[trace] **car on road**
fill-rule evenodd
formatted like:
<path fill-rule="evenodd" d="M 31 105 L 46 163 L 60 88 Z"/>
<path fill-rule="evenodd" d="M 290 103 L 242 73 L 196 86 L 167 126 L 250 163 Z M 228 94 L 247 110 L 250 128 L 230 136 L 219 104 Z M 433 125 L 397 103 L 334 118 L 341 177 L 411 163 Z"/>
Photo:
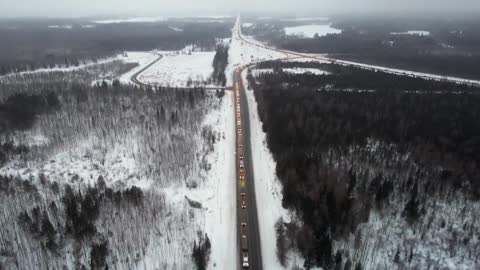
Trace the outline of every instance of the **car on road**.
<path fill-rule="evenodd" d="M 246 235 L 242 235 L 241 240 L 242 258 L 242 266 L 243 268 L 247 268 L 249 267 L 248 250 L 248 240 Z"/>
<path fill-rule="evenodd" d="M 246 209 L 247 208 L 246 203 L 247 202 L 243 201 L 241 203 L 241 207 L 242 209 Z"/>
<path fill-rule="evenodd" d="M 242 192 L 240 193 L 241 197 L 245 197 L 246 195 L 246 193 L 244 192 Z"/>
<path fill-rule="evenodd" d="M 240 160 L 243 160 L 243 155 L 240 155 L 239 159 L 240 157 Z"/>
<path fill-rule="evenodd" d="M 248 254 L 247 252 L 242 252 L 242 266 L 245 270 L 246 269 L 249 267 L 249 263 Z"/>
<path fill-rule="evenodd" d="M 244 161 L 242 160 L 240 160 L 240 168 L 242 168 L 243 170 L 244 166 Z"/>

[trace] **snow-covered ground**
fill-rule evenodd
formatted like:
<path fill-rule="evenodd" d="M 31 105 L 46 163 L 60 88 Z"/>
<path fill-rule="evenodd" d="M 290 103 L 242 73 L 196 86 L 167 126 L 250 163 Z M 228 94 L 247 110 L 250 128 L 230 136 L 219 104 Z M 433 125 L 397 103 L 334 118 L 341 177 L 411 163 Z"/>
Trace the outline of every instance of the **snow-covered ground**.
<path fill-rule="evenodd" d="M 205 187 L 200 187 L 201 192 L 195 195 L 190 194 L 192 200 L 200 201 L 206 210 L 205 215 L 205 226 L 204 230 L 210 237 L 212 244 L 212 252 L 208 269 L 235 269 L 237 264 L 237 255 L 236 204 L 236 200 L 232 199 L 236 197 L 236 182 L 231 180 L 235 178 L 235 132 L 233 94 L 232 92 L 226 92 L 221 102 L 220 109 L 215 113 L 208 114 L 204 125 L 211 126 L 216 134 L 217 142 L 215 151 L 210 153 L 207 157 L 208 163 L 211 164 L 211 169 L 205 174 Z"/>
<path fill-rule="evenodd" d="M 232 30 L 232 38 L 230 46 L 229 54 L 229 58 L 228 65 L 226 70 L 227 78 L 227 85 L 230 86 L 232 85 L 233 72 L 236 67 L 243 66 L 258 62 L 269 60 L 273 60 L 286 58 L 288 56 L 284 53 L 280 52 L 270 49 L 250 38 L 245 37 L 248 42 L 243 41 L 240 37 L 240 21 L 238 18 Z"/>
<path fill-rule="evenodd" d="M 257 104 L 254 94 L 252 90 L 246 90 L 247 99 L 249 110 L 251 147 L 252 159 L 255 178 L 255 189 L 259 222 L 263 268 L 266 269 L 291 269 L 295 266 L 299 266 L 303 265 L 303 261 L 299 255 L 293 252 L 288 253 L 288 262 L 285 268 L 279 262 L 276 253 L 276 240 L 275 223 L 281 218 L 287 223 L 290 219 L 290 212 L 282 207 L 282 186 L 275 173 L 276 168 L 276 164 L 266 142 L 266 135 L 262 129 L 262 123 L 258 115 L 257 108 Z M 245 89 L 248 89 L 248 82 L 246 78 L 247 70 L 244 70 L 242 74 Z"/>
<path fill-rule="evenodd" d="M 176 32 L 183 32 L 183 29 L 176 27 L 169 26 L 170 29 Z"/>
<path fill-rule="evenodd" d="M 48 28 L 53 29 L 71 29 L 74 27 L 71 25 L 49 25 Z"/>
<path fill-rule="evenodd" d="M 130 52 L 126 52 L 126 57 L 123 57 L 123 61 L 129 63 L 138 63 L 138 66 L 126 73 L 122 75 L 119 79 L 121 83 L 132 83 L 131 78 L 131 77 L 146 66 L 153 62 L 154 61 L 159 57 L 159 55 L 151 52 L 138 52 L 128 51 Z"/>
<path fill-rule="evenodd" d="M 299 17 L 297 18 L 281 19 L 281 21 L 318 21 L 327 21 L 330 19 L 327 17 Z"/>
<path fill-rule="evenodd" d="M 110 19 L 102 20 L 97 20 L 93 21 L 94 23 L 101 24 L 108 24 L 127 23 L 148 23 L 164 21 L 167 19 L 164 17 L 134 17 L 132 18 Z"/>
<path fill-rule="evenodd" d="M 329 72 L 314 68 L 301 68 L 295 67 L 297 68 L 282 68 L 283 72 L 287 73 L 296 74 L 305 74 L 322 75 L 326 75 L 330 74 Z M 253 76 L 258 76 L 261 74 L 269 73 L 273 73 L 273 69 L 254 69 L 252 72 Z"/>
<path fill-rule="evenodd" d="M 425 36 L 429 36 L 430 34 L 430 32 L 428 31 L 410 30 L 412 31 L 400 32 L 392 32 L 389 34 L 396 35 L 410 35 Z"/>
<path fill-rule="evenodd" d="M 311 38 L 318 34 L 318 36 L 325 36 L 329 34 L 338 34 L 342 32 L 343 31 L 332 27 L 331 26 L 331 25 L 326 24 L 322 25 L 316 24 L 312 24 L 314 25 L 307 25 L 291 27 L 285 27 L 284 30 L 287 35 L 291 35 L 296 36 Z"/>
<path fill-rule="evenodd" d="M 234 126 L 233 93 L 227 92 L 221 100 L 211 93 L 203 100 L 198 100 L 193 108 L 183 109 L 179 115 L 182 121 L 174 126 L 163 124 L 160 128 L 155 118 L 155 102 L 148 98 L 138 98 L 134 95 L 114 104 L 96 99 L 88 108 L 64 105 L 61 112 L 41 117 L 31 131 L 23 131 L 15 137 L 15 144 L 32 146 L 31 154 L 41 153 L 41 158 L 22 160 L 12 160 L 0 168 L 0 175 L 13 175 L 21 179 L 31 179 L 36 186 L 40 174 L 46 175 L 48 182 L 64 184 L 68 183 L 77 189 L 95 185 L 101 175 L 108 187 L 121 190 L 134 185 L 142 188 L 145 195 L 143 208 L 110 208 L 109 204 L 102 206 L 97 225 L 98 235 L 108 236 L 110 253 L 107 261 L 113 269 L 194 269 L 191 255 L 193 244 L 197 240 L 197 232 L 205 233 L 209 236 L 212 246 L 209 265 L 209 269 L 235 269 L 237 252 L 236 242 L 236 203 L 231 198 L 235 196 L 236 188 L 234 178 Z M 88 266 L 90 242 L 80 245 L 67 244 L 56 257 L 40 248 L 40 242 L 10 220 L 25 210 L 30 211 L 34 205 L 45 205 L 53 201 L 58 205 L 60 213 L 64 213 L 60 194 L 52 195 L 50 190 L 38 187 L 38 192 L 43 199 L 34 201 L 30 195 L 17 192 L 17 196 L 5 196 L 0 191 L 0 203 L 10 208 L 0 215 L 0 226 L 9 233 L 3 233 L 0 242 L 22 258 L 20 266 L 36 265 L 40 269 L 75 269 L 76 261 Z M 51 213 L 52 224 L 59 230 L 65 222 L 61 214 Z M 170 110 L 181 109 L 174 105 L 174 94 L 171 99 L 162 101 L 170 120 Z M 90 126 L 82 115 L 90 112 L 98 116 L 94 126 Z M 146 116 L 145 123 L 150 123 L 150 128 L 144 129 L 138 116 Z M 194 208 L 188 203 L 187 198 L 201 204 L 200 208 Z M 11 256 L 1 253 L 0 258 L 1 263 L 6 257 L 9 261 Z M 149 174 L 153 166 L 159 166 L 154 175 Z M 105 118 L 105 110 L 117 112 Z M 20 269 L 12 266 L 9 262 L 6 269 Z M 98 130 L 94 127 L 112 127 Z M 120 103 L 125 105 L 119 111 Z M 22 241 L 10 241 L 15 238 Z M 215 143 L 210 143 L 213 136 Z"/>
<path fill-rule="evenodd" d="M 262 130 L 262 125 L 258 116 L 256 102 L 252 92 L 247 90 L 247 99 L 249 108 L 249 112 L 251 136 L 253 167 L 255 178 L 255 186 L 260 232 L 263 268 L 266 269 L 284 269 L 278 260 L 276 254 L 276 243 L 275 224 L 281 216 L 286 222 L 289 220 L 288 211 L 282 208 L 281 203 L 281 185 L 276 177 L 275 170 L 275 163 L 265 142 L 265 134 Z M 228 85 L 232 85 L 233 70 L 239 66 L 244 66 L 258 62 L 269 60 L 283 59 L 288 56 L 284 53 L 275 51 L 267 48 L 258 43 L 245 42 L 240 39 L 239 32 L 239 28 L 240 20 L 238 19 L 232 31 L 232 41 L 230 45 L 229 58 L 229 63 L 227 70 Z M 290 260 L 289 267 L 294 264 L 302 265 L 301 260 L 297 255 L 289 253 Z M 242 74 L 244 83 L 247 83 L 245 70 Z M 249 85 L 245 85 L 246 90 Z"/>
<path fill-rule="evenodd" d="M 101 64 L 110 63 L 115 61 L 122 60 L 124 57 L 121 55 L 117 55 L 117 56 L 101 59 L 97 61 L 88 60 L 80 61 L 80 62 L 79 66 L 71 65 L 67 67 L 64 65 L 57 65 L 56 67 L 50 68 L 42 68 L 29 71 L 25 71 L 8 74 L 1 76 L 0 77 L 1 78 L 9 76 L 23 75 L 36 73 L 53 72 L 59 71 L 64 72 L 68 72 L 78 70 L 97 65 Z"/>
<path fill-rule="evenodd" d="M 440 81 L 444 80 L 459 83 L 464 83 L 471 84 L 480 85 L 480 81 L 478 80 L 466 79 L 457 77 L 441 75 L 414 71 L 409 70 L 405 70 L 393 68 L 389 68 L 384 66 L 373 65 L 361 63 L 350 61 L 342 60 L 327 58 L 323 56 L 319 56 L 322 58 L 318 58 L 322 61 L 333 61 L 337 64 L 345 65 L 349 65 L 370 70 L 375 70 L 384 72 L 392 74 L 403 75 L 413 77 L 423 78 L 428 79 Z"/>
<path fill-rule="evenodd" d="M 212 62 L 215 52 L 192 52 L 191 54 L 165 55 L 162 59 L 138 76 L 138 79 L 142 82 L 149 84 L 161 86 L 182 87 L 205 86 L 209 84 L 209 80 L 213 70 Z"/>

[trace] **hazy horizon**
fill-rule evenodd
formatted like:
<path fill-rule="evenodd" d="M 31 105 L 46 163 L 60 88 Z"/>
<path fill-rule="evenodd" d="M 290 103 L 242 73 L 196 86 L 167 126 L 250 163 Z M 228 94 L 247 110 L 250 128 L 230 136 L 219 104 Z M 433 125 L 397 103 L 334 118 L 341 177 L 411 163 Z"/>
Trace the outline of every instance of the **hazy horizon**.
<path fill-rule="evenodd" d="M 272 14 L 296 16 L 313 15 L 321 16 L 335 14 L 373 14 L 378 15 L 385 14 L 406 14 L 427 15 L 438 14 L 456 16 L 480 14 L 480 1 L 470 0 L 449 1 L 445 0 L 425 0 L 421 2 L 413 0 L 398 1 L 388 0 L 367 0 L 363 1 L 349 0 L 297 0 L 292 8 L 292 1 L 282 0 L 245 0 L 241 1 L 209 0 L 200 1 L 190 0 L 162 0 L 158 1 L 152 0 L 138 0 L 133 2 L 129 0 L 105 0 L 101 2 L 93 0 L 72 0 L 68 1 L 52 0 L 19 0 L 15 1 L 3 0 L 0 3 L 0 18 L 16 18 L 20 17 L 45 18 L 109 17 L 152 16 L 188 16 L 211 15 L 233 15 L 237 13 L 260 14 Z"/>

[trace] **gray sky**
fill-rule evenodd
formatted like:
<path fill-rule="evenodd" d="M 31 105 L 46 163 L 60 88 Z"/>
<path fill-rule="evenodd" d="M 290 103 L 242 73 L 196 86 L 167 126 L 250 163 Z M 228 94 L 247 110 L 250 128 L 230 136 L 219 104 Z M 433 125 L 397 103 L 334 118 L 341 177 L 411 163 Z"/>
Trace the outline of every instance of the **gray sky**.
<path fill-rule="evenodd" d="M 367 13 L 371 12 L 380 13 L 393 13 L 398 12 L 405 13 L 412 12 L 430 14 L 434 12 L 444 12 L 454 15 L 459 15 L 467 12 L 480 15 L 480 0 L 0 0 L 0 18 L 13 17 L 65 17 L 123 15 L 147 16 L 158 15 L 222 15 L 228 13 L 242 12 L 269 13 L 284 13 L 292 15 L 308 14 L 325 15 L 336 13 Z"/>

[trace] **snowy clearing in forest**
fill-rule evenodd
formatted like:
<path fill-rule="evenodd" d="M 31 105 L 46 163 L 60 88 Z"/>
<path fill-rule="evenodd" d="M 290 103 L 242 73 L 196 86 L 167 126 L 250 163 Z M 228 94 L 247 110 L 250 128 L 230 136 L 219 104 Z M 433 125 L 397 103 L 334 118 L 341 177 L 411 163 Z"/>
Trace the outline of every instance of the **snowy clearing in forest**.
<path fill-rule="evenodd" d="M 325 36 L 329 34 L 338 34 L 342 33 L 342 30 L 331 27 L 331 25 L 325 24 L 323 25 L 307 25 L 291 27 L 285 27 L 284 29 L 286 34 L 289 35 L 309 38 L 313 38 L 317 33 L 319 37 Z"/>
<path fill-rule="evenodd" d="M 210 84 L 209 80 L 213 70 L 212 63 L 215 52 L 193 52 L 189 53 L 164 55 L 164 57 L 144 72 L 138 76 L 139 81 L 145 83 L 159 86 L 184 87 L 205 86 Z"/>
<path fill-rule="evenodd" d="M 430 36 L 430 32 L 428 31 L 410 30 L 411 31 L 401 32 L 392 32 L 389 34 L 396 35 L 408 35 L 425 36 Z"/>
<path fill-rule="evenodd" d="M 303 74 L 322 75 L 326 75 L 330 74 L 329 72 L 314 68 L 300 68 L 297 67 L 293 68 L 282 68 L 282 69 L 284 73 L 295 74 Z M 273 69 L 254 69 L 252 72 L 253 76 L 258 76 L 262 74 L 270 73 L 274 73 Z"/>
<path fill-rule="evenodd" d="M 149 52 L 137 52 L 129 51 L 125 53 L 126 56 L 122 58 L 124 62 L 131 63 L 138 63 L 138 66 L 134 68 L 128 72 L 122 75 L 119 79 L 121 83 L 134 83 L 131 81 L 131 77 L 146 66 L 153 62 L 154 61 L 160 56 L 156 54 Z"/>

